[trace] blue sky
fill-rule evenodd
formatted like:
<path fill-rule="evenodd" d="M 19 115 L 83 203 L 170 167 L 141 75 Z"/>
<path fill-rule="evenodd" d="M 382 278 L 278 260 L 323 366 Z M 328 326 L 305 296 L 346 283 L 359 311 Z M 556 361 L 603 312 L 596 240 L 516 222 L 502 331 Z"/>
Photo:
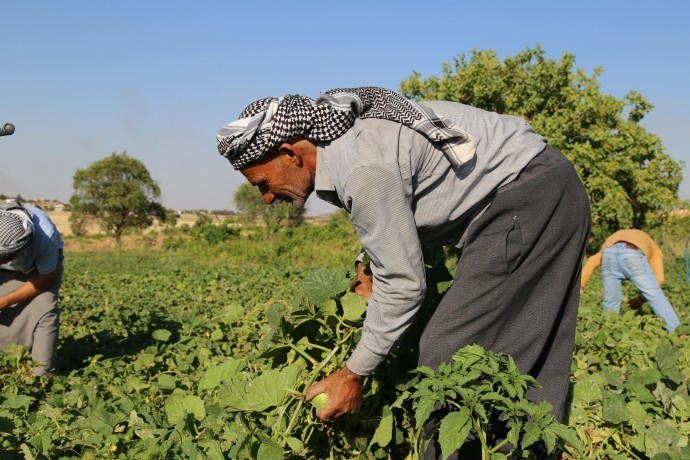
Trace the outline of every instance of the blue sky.
<path fill-rule="evenodd" d="M 232 209 L 233 190 L 244 180 L 216 150 L 215 132 L 256 98 L 298 94 L 315 97 L 321 92 L 338 86 L 382 86 L 397 90 L 400 82 L 416 70 L 426 77 L 440 74 L 442 64 L 474 49 L 494 49 L 501 59 L 540 44 L 550 58 L 559 58 L 565 50 L 576 56 L 576 66 L 589 73 L 603 66 L 602 92 L 621 98 L 632 89 L 642 93 L 656 108 L 642 121 L 647 130 L 659 136 L 673 158 L 687 163 L 679 196 L 690 199 L 690 1 L 494 1 L 454 2 L 406 1 L 293 2 L 167 1 L 33 1 L 5 0 L 0 11 L 0 123 L 14 122 L 16 134 L 0 138 L 0 193 L 69 200 L 74 172 L 114 152 L 124 151 L 143 162 L 161 186 L 163 205 L 178 209 Z M 330 212 L 333 208 L 313 197 L 308 201 L 308 213 Z"/>

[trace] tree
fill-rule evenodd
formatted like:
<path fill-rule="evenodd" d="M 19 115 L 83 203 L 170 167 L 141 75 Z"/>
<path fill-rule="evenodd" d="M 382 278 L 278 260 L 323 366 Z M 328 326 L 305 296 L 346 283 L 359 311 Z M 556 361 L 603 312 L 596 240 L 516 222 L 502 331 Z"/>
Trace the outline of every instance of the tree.
<path fill-rule="evenodd" d="M 129 156 L 124 151 L 119 154 L 114 152 L 109 156 L 93 163 L 86 169 L 76 171 L 73 178 L 74 193 L 70 199 L 72 210 L 70 221 L 73 231 L 77 234 L 82 234 L 86 223 L 92 220 L 97 221 L 106 233 L 114 235 L 119 245 L 125 228 L 145 228 L 152 224 L 152 215 L 165 220 L 165 210 L 161 204 L 154 199 L 160 197 L 160 189 L 157 182 L 153 180 L 142 162 Z"/>
<path fill-rule="evenodd" d="M 560 60 L 546 59 L 542 47 L 528 49 L 501 61 L 493 50 L 473 51 L 469 60 L 463 53 L 453 64 L 443 63 L 442 75 L 422 79 L 418 72 L 401 82 L 400 92 L 408 98 L 419 100 L 426 99 L 455 101 L 493 111 L 526 118 L 536 131 L 545 136 L 550 144 L 562 151 L 575 165 L 589 195 L 593 221 L 590 248 L 598 247 L 606 236 L 621 228 L 652 228 L 662 224 L 667 215 L 679 202 L 677 195 L 682 176 L 682 165 L 667 155 L 660 139 L 643 128 L 639 122 L 654 108 L 641 94 L 631 90 L 622 100 L 601 93 L 598 78 L 604 70 L 598 67 L 590 77 L 581 69 L 573 70 L 575 55 L 565 52 Z"/>
<path fill-rule="evenodd" d="M 244 215 L 245 221 L 253 223 L 259 218 L 265 225 L 266 230 L 268 237 L 276 232 L 283 226 L 297 226 L 303 223 L 305 208 L 293 206 L 291 203 L 279 201 L 271 205 L 266 205 L 259 189 L 244 181 L 235 192 L 233 197 L 233 201 L 239 213 Z"/>

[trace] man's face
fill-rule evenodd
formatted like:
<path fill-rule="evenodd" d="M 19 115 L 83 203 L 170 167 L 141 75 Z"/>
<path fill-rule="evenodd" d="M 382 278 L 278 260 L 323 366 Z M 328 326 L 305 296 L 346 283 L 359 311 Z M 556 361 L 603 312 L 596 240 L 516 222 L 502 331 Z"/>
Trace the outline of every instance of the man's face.
<path fill-rule="evenodd" d="M 276 152 L 267 155 L 263 158 L 239 170 L 251 184 L 258 187 L 266 204 L 271 204 L 278 200 L 288 201 L 297 207 L 303 207 L 308 197 L 314 189 L 314 173 L 301 162 L 296 162 L 288 154 Z"/>

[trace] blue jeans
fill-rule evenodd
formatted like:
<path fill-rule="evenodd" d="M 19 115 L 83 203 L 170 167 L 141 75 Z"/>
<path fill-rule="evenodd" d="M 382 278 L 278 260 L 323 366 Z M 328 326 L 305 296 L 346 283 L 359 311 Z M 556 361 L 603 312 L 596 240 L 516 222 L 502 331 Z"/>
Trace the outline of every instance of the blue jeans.
<path fill-rule="evenodd" d="M 647 301 L 655 314 L 662 318 L 665 323 L 665 329 L 671 333 L 680 323 L 679 319 L 670 303 L 664 294 L 644 253 L 640 250 L 627 247 L 625 243 L 617 243 L 603 251 L 601 266 L 601 273 L 603 285 L 603 306 L 605 312 L 619 311 L 621 302 L 621 285 L 624 280 L 630 280 L 638 289 Z"/>

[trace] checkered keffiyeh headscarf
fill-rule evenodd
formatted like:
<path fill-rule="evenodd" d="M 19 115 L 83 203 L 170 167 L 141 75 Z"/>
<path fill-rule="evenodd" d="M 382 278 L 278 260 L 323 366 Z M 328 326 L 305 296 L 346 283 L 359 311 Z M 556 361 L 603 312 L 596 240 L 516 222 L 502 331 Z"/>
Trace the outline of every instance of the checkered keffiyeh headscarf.
<path fill-rule="evenodd" d="M 33 224 L 31 216 L 28 210 L 18 203 L 0 204 L 0 259 L 11 259 L 21 252 L 24 248 L 30 244 L 33 234 Z"/>
<path fill-rule="evenodd" d="M 304 96 L 290 95 L 279 98 L 266 98 L 255 101 L 244 109 L 237 120 L 221 128 L 217 134 L 219 153 L 227 158 L 235 169 L 240 169 L 270 152 L 283 142 L 293 139 L 302 138 L 317 142 L 337 139 L 352 127 L 357 118 L 380 118 L 401 123 L 421 133 L 438 145 L 454 166 L 462 165 L 474 156 L 476 146 L 472 137 L 462 129 L 437 115 L 430 109 L 404 98 L 393 91 L 374 87 L 335 89 L 322 93 L 316 101 Z"/>

